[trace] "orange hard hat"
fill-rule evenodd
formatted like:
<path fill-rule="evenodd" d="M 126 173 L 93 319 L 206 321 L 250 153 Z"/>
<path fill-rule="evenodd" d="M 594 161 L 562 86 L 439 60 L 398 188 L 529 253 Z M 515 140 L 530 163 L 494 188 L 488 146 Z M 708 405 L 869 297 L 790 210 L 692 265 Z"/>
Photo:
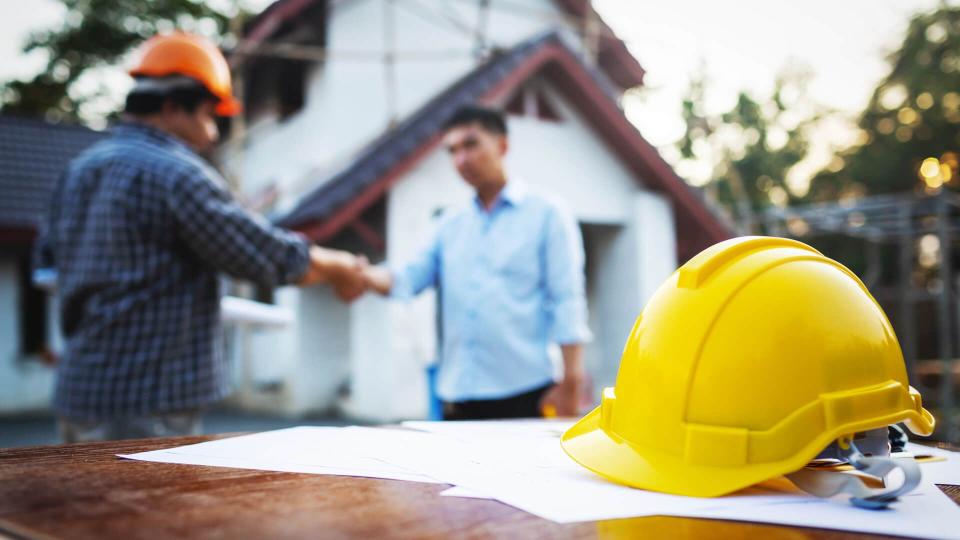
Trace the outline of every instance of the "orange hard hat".
<path fill-rule="evenodd" d="M 222 116 L 234 116 L 242 110 L 241 104 L 232 94 L 231 75 L 229 65 L 220 50 L 209 40 L 200 36 L 183 32 L 174 33 L 154 36 L 148 40 L 141 46 L 137 63 L 128 73 L 135 77 L 164 77 L 172 75 L 180 75 L 189 77 L 198 81 L 219 100 L 215 113 Z"/>

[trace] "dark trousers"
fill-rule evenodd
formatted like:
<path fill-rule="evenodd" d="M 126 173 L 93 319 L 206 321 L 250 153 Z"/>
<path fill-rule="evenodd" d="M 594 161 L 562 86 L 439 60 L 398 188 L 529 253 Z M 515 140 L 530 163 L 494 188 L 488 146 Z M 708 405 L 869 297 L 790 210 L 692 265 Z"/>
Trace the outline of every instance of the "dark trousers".
<path fill-rule="evenodd" d="M 521 394 L 505 398 L 490 400 L 474 400 L 458 402 L 443 402 L 443 420 L 478 420 L 512 418 L 542 417 L 542 413 L 539 404 L 541 397 L 554 385 L 550 384 Z"/>

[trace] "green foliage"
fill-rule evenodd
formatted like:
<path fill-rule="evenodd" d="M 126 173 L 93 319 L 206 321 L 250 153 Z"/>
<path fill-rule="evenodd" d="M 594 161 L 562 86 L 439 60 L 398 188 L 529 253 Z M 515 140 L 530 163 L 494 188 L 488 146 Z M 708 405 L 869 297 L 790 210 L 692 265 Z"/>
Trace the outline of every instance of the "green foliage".
<path fill-rule="evenodd" d="M 960 146 L 960 8 L 942 7 L 932 12 L 918 15 L 911 20 L 903 44 L 890 56 L 891 72 L 878 86 L 858 123 L 860 131 L 858 144 L 841 152 L 835 166 L 816 175 L 807 198 L 812 201 L 833 200 L 847 195 L 889 193 L 924 189 L 925 185 L 917 174 L 923 159 L 934 157 L 951 168 L 949 186 L 957 182 L 957 153 Z"/>
<path fill-rule="evenodd" d="M 212 38 L 229 35 L 231 14 L 225 9 L 216 9 L 205 2 L 190 0 L 61 0 L 68 11 L 61 27 L 35 33 L 30 37 L 24 47 L 25 52 L 40 50 L 47 52 L 49 59 L 43 70 L 30 80 L 10 80 L 3 86 L 1 111 L 58 118 L 79 119 L 81 104 L 97 95 L 97 91 L 80 92 L 76 84 L 82 75 L 93 68 L 119 63 L 127 52 L 147 38 L 159 32 L 172 30 L 176 28 L 197 32 Z"/>
<path fill-rule="evenodd" d="M 795 70 L 779 77 L 769 100 L 762 101 L 742 91 L 732 108 L 721 114 L 709 115 L 703 111 L 704 80 L 702 76 L 693 81 L 682 106 L 682 114 L 687 126 L 686 133 L 676 144 L 682 158 L 709 161 L 714 171 L 714 176 L 706 187 L 716 200 L 734 215 L 745 231 L 758 232 L 755 214 L 772 203 L 786 204 L 794 198 L 786 185 L 787 172 L 807 155 L 809 147 L 808 127 L 826 113 L 810 103 L 804 92 L 809 74 Z M 797 114 L 799 110 L 805 111 L 804 115 Z"/>

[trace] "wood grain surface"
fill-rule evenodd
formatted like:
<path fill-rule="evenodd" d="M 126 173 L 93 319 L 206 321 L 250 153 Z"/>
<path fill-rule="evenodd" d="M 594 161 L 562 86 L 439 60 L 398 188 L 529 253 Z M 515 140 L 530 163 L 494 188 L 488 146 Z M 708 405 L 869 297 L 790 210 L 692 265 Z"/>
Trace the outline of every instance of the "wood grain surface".
<path fill-rule="evenodd" d="M 676 538 L 852 539 L 878 536 L 812 529 L 723 521 L 662 517 L 652 517 L 562 525 L 547 521 L 495 501 L 438 496 L 448 486 L 399 481 L 155 463 L 118 459 L 115 454 L 162 449 L 231 435 L 116 441 L 0 450 L 0 537 L 20 538 L 121 539 L 190 538 L 216 539 L 267 538 Z M 960 486 L 941 487 L 956 501 L 960 501 Z"/>

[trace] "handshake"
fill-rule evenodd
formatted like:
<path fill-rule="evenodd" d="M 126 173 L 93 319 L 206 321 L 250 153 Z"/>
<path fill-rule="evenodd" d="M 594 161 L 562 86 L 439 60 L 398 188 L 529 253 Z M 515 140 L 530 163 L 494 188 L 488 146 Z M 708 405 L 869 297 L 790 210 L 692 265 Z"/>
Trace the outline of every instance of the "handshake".
<path fill-rule="evenodd" d="M 387 294 L 392 284 L 391 276 L 387 270 L 370 265 L 369 261 L 362 255 L 355 255 L 345 251 L 330 249 L 312 245 L 310 249 L 310 264 L 305 275 L 297 284 L 301 286 L 307 286 L 319 283 L 327 283 L 332 287 L 339 298 L 345 302 L 351 302 L 366 292 L 371 289 L 383 294 Z"/>

